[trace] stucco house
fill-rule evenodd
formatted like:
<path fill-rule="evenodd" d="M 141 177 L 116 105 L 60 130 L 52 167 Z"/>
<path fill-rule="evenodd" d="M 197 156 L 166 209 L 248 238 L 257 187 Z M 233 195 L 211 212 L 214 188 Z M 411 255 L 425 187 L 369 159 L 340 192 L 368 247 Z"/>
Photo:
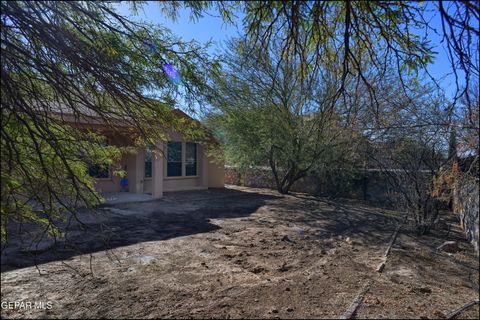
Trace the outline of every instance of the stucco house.
<path fill-rule="evenodd" d="M 224 187 L 224 164 L 207 156 L 204 145 L 186 140 L 180 133 L 167 130 L 168 134 L 168 141 L 159 141 L 153 146 L 148 146 L 137 148 L 136 153 L 124 156 L 114 166 L 126 170 L 127 187 L 123 179 L 113 174 L 113 167 L 104 168 L 94 167 L 89 168 L 89 174 L 95 178 L 95 188 L 100 192 L 116 192 L 125 191 L 135 193 L 144 193 L 151 194 L 153 198 L 162 198 L 163 192 L 174 191 L 197 190 L 212 188 L 219 188 Z M 101 131 L 107 138 L 109 144 L 117 146 L 132 146 L 132 141 L 128 134 L 124 134 L 108 130 L 101 119 L 94 116 L 90 116 L 79 120 L 70 113 L 62 111 L 58 113 L 62 120 L 75 126 L 95 131 Z M 189 117 L 179 109 L 172 109 L 173 113 L 180 117 Z"/>

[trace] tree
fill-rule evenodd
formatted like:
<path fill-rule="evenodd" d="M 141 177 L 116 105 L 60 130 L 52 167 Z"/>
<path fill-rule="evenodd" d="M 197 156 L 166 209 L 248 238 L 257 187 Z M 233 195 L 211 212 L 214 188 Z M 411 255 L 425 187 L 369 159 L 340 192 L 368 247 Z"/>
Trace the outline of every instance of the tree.
<path fill-rule="evenodd" d="M 252 55 L 252 51 L 260 48 L 250 48 L 248 43 L 241 40 L 230 41 L 229 49 L 222 59 L 224 63 L 221 74 L 215 78 L 214 90 L 217 95 L 212 95 L 212 104 L 221 112 L 227 138 L 226 148 L 229 161 L 242 166 L 261 165 L 270 165 L 279 192 L 287 193 L 293 184 L 304 176 L 324 159 L 326 151 L 332 152 L 333 148 L 346 145 L 348 140 L 343 127 L 343 121 L 337 109 L 333 108 L 328 99 L 335 86 L 335 72 L 321 73 L 325 70 L 303 71 L 293 54 L 281 55 L 280 47 L 275 47 L 268 56 L 258 54 Z M 301 76 L 308 80 L 308 85 L 300 81 Z"/>
<path fill-rule="evenodd" d="M 480 8 L 476 1 L 431 2 L 426 4 L 413 1 L 390 2 L 378 1 L 298 1 L 286 2 L 264 1 L 250 1 L 245 4 L 245 16 L 246 39 L 262 48 L 265 54 L 274 43 L 279 31 L 284 31 L 280 46 L 284 52 L 294 52 L 303 67 L 322 65 L 327 60 L 341 56 L 341 62 L 336 67 L 342 75 L 342 82 L 335 93 L 335 98 L 345 97 L 351 94 L 345 84 L 349 76 L 356 77 L 358 82 L 362 82 L 369 94 L 370 103 L 377 105 L 379 96 L 364 69 L 364 63 L 369 62 L 377 74 L 384 74 L 388 67 L 392 66 L 398 78 L 402 83 L 402 91 L 410 88 L 404 80 L 422 71 L 430 76 L 431 80 L 436 81 L 428 72 L 427 67 L 433 60 L 435 52 L 429 38 L 433 32 L 441 36 L 446 44 L 451 66 L 451 71 L 455 76 L 457 88 L 453 105 L 461 96 L 470 101 L 471 88 L 477 86 L 480 68 L 478 59 Z M 433 15 L 439 15 L 441 26 L 439 31 L 433 23 Z M 452 106 L 451 113 L 455 111 Z"/>
<path fill-rule="evenodd" d="M 74 213 L 77 206 L 94 206 L 100 200 L 93 188 L 93 179 L 87 175 L 87 166 L 110 164 L 130 149 L 104 145 L 106 139 L 100 134 L 90 133 L 65 123 L 58 112 L 70 112 L 77 120 L 93 115 L 102 119 L 106 130 L 118 131 L 120 122 L 136 145 L 156 141 L 165 137 L 165 128 L 170 127 L 201 139 L 203 134 L 191 124 L 177 118 L 170 112 L 179 94 L 190 103 L 201 102 L 209 69 L 215 69 L 215 63 L 211 63 L 203 48 L 195 43 L 184 43 L 164 28 L 132 22 L 119 15 L 109 2 L 1 1 L 1 239 L 5 241 L 7 221 L 37 221 L 51 234 L 58 234 L 54 221 L 65 217 L 65 211 Z M 182 87 L 172 83 L 162 70 L 166 63 L 176 66 L 183 80 Z"/>
<path fill-rule="evenodd" d="M 385 177 L 391 192 L 389 201 L 398 209 L 404 212 L 413 224 L 416 231 L 420 234 L 428 233 L 438 217 L 442 203 L 449 200 L 442 198 L 443 186 L 438 184 L 438 179 L 442 174 L 442 170 L 449 160 L 449 126 L 440 126 L 439 123 L 447 123 L 448 116 L 445 99 L 437 93 L 435 89 L 424 86 L 417 89 L 416 99 L 412 100 L 406 96 L 400 95 L 399 102 L 406 107 L 399 109 L 393 108 L 394 112 L 387 117 L 381 118 L 385 126 L 385 130 L 377 131 L 368 137 L 368 144 L 366 154 L 369 160 Z"/>

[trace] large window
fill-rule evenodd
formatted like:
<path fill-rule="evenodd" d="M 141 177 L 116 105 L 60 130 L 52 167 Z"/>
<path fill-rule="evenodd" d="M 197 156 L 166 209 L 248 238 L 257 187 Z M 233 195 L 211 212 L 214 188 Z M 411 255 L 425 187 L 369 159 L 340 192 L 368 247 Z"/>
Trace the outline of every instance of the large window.
<path fill-rule="evenodd" d="M 151 178 L 152 176 L 152 146 L 147 146 L 145 152 L 145 157 L 144 176 L 146 178 Z"/>
<path fill-rule="evenodd" d="M 105 165 L 93 165 L 89 166 L 88 170 L 88 174 L 92 177 L 97 178 L 109 178 L 109 167 L 106 163 Z"/>
<path fill-rule="evenodd" d="M 180 142 L 168 142 L 167 155 L 167 176 L 170 177 L 178 176 L 182 176 L 182 143 Z"/>
<path fill-rule="evenodd" d="M 186 176 L 196 176 L 197 174 L 197 145 L 194 143 L 186 143 L 186 157 L 185 168 Z"/>

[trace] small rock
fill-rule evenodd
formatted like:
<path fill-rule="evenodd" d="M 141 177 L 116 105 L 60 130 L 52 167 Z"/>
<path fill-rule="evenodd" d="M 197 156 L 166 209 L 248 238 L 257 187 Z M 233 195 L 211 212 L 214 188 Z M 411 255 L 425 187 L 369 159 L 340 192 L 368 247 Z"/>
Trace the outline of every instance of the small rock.
<path fill-rule="evenodd" d="M 271 313 L 278 313 L 279 312 L 278 309 L 274 308 L 272 308 L 271 311 Z"/>
<path fill-rule="evenodd" d="M 277 269 L 282 272 L 283 272 L 287 271 L 291 268 L 287 266 L 286 262 L 283 262 L 282 266 L 278 268 L 280 269 Z"/>
<path fill-rule="evenodd" d="M 265 271 L 265 268 L 258 266 L 255 267 L 250 270 L 250 271 L 255 274 L 257 274 Z"/>
<path fill-rule="evenodd" d="M 147 256 L 142 256 L 135 258 L 136 261 L 143 265 L 148 265 L 153 264 L 158 260 L 155 257 L 146 255 Z"/>
<path fill-rule="evenodd" d="M 381 304 L 380 300 L 376 297 L 368 297 L 366 298 L 365 298 L 364 302 L 366 303 L 364 304 L 373 305 L 377 305 Z"/>
<path fill-rule="evenodd" d="M 259 302 L 259 299 L 254 299 L 254 302 Z"/>
<path fill-rule="evenodd" d="M 416 292 L 424 294 L 431 294 L 432 292 L 431 288 L 427 287 L 416 287 L 411 290 L 414 292 Z"/>
<path fill-rule="evenodd" d="M 290 291 L 292 290 L 288 287 L 284 290 L 286 291 Z"/>
<path fill-rule="evenodd" d="M 438 247 L 437 248 L 438 251 L 444 251 L 449 253 L 453 253 L 457 252 L 461 250 L 458 245 L 456 241 L 447 241 Z"/>
<path fill-rule="evenodd" d="M 434 316 L 438 318 L 438 319 L 442 319 L 446 318 L 446 315 L 442 312 L 437 310 L 437 311 L 434 312 Z"/>
<path fill-rule="evenodd" d="M 291 242 L 294 242 L 290 239 L 289 239 L 288 235 L 284 235 L 281 240 L 284 241 L 293 243 Z"/>
<path fill-rule="evenodd" d="M 290 307 L 289 307 L 285 310 L 288 312 L 293 312 L 294 310 L 294 308 Z"/>
<path fill-rule="evenodd" d="M 354 244 L 353 243 L 353 242 L 350 237 L 346 237 L 345 240 L 346 243 L 350 245 Z"/>

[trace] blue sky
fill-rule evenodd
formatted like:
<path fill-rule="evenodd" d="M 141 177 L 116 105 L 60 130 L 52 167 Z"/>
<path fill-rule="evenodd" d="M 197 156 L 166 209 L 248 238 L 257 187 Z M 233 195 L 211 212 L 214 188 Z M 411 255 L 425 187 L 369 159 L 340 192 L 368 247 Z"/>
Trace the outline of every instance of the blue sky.
<path fill-rule="evenodd" d="M 201 43 L 205 43 L 210 40 L 214 41 L 214 45 L 209 49 L 209 54 L 219 54 L 224 47 L 225 41 L 233 36 L 243 35 L 243 30 L 241 24 L 242 13 L 236 14 L 239 17 L 237 26 L 229 25 L 223 22 L 222 18 L 214 11 L 209 12 L 197 21 L 190 20 L 190 10 L 181 9 L 178 19 L 174 21 L 164 16 L 156 2 L 148 2 L 142 8 L 136 16 L 130 9 L 130 5 L 126 3 L 115 4 L 115 8 L 123 15 L 130 16 L 133 20 L 144 21 L 161 25 L 170 29 L 174 33 L 186 41 L 196 40 Z M 440 84 L 445 91 L 447 97 L 452 98 L 455 92 L 455 79 L 452 73 L 451 66 L 446 49 L 441 42 L 442 38 L 433 32 L 429 32 L 428 38 L 434 47 L 434 51 L 438 52 L 433 63 L 427 68 L 431 74 Z M 431 22 L 431 26 L 439 32 L 441 31 L 441 22 L 439 14 L 435 12 L 429 15 Z"/>
<path fill-rule="evenodd" d="M 214 54 L 219 53 L 219 49 L 225 41 L 229 38 L 239 35 L 241 30 L 241 22 L 239 27 L 224 23 L 222 18 L 214 11 L 210 11 L 197 21 L 190 20 L 190 9 L 181 9 L 178 19 L 174 21 L 164 16 L 160 9 L 160 7 L 156 2 L 152 1 L 144 5 L 137 15 L 133 14 L 128 3 L 121 3 L 116 6 L 118 12 L 131 18 L 138 21 L 145 21 L 151 23 L 159 24 L 169 29 L 175 34 L 179 36 L 186 41 L 196 40 L 201 43 L 205 43 L 212 39 L 215 43 L 209 50 L 209 53 Z"/>

